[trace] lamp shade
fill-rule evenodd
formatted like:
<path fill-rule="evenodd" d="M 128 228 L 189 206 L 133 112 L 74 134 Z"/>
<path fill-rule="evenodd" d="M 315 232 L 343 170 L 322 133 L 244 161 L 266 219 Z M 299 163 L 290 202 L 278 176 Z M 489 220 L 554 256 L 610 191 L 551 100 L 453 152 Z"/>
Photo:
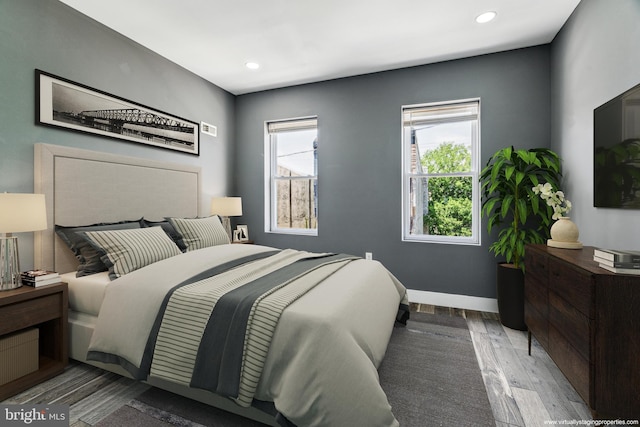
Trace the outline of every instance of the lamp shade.
<path fill-rule="evenodd" d="M 242 216 L 242 204 L 241 197 L 213 197 L 211 204 L 211 214 L 215 214 L 228 217 L 231 216 Z"/>
<path fill-rule="evenodd" d="M 44 194 L 0 193 L 0 233 L 10 233 L 29 232 L 47 229 L 47 224 L 45 202 L 45 198 Z"/>

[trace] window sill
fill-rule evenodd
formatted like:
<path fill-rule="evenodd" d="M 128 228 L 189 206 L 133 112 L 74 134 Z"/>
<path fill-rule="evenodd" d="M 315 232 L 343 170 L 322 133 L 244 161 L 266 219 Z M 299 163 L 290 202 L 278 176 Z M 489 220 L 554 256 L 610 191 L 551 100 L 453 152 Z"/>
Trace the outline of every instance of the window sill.
<path fill-rule="evenodd" d="M 279 229 L 275 230 L 267 230 L 266 233 L 271 234 L 297 235 L 304 236 L 317 236 L 318 234 L 317 230 L 297 229 Z"/>

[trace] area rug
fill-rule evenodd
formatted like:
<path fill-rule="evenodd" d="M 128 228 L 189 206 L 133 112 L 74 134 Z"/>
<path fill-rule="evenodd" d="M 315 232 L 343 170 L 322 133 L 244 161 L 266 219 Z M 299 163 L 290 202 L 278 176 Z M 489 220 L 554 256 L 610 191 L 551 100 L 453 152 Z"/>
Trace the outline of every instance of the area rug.
<path fill-rule="evenodd" d="M 494 420 L 468 329 L 464 318 L 413 312 L 406 327 L 394 328 L 386 356 L 379 370 L 381 384 L 401 426 L 411 427 L 468 425 L 481 426 L 496 426 Z M 148 390 L 98 423 L 99 427 L 137 427 L 172 426 L 197 427 L 201 426 L 222 427 L 244 427 L 263 426 L 261 424 L 171 393 L 154 388 Z"/>
<path fill-rule="evenodd" d="M 496 426 L 469 331 L 464 318 L 422 313 L 411 313 L 411 319 L 405 328 L 399 327 L 394 329 L 386 355 L 379 370 L 381 384 L 392 406 L 394 414 L 402 426 Z"/>

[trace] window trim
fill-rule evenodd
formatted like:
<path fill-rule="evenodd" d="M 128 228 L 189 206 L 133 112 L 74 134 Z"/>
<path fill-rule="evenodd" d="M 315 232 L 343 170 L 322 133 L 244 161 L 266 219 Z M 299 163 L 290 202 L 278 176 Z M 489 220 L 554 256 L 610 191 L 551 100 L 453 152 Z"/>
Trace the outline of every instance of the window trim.
<path fill-rule="evenodd" d="M 316 168 L 316 175 L 289 177 L 283 177 L 274 175 L 274 171 L 277 171 L 277 160 L 272 142 L 272 133 L 311 129 L 316 129 L 316 133 L 319 134 L 318 121 L 318 116 L 306 116 L 302 117 L 272 120 L 264 121 L 265 145 L 264 155 L 265 161 L 264 194 L 265 194 L 264 215 L 264 227 L 265 233 L 313 236 L 317 236 L 319 225 L 314 228 L 278 228 L 277 223 L 275 196 L 275 187 L 277 181 L 309 180 L 314 179 L 318 184 L 318 171 Z M 317 220 L 318 212 L 316 212 L 316 222 Z M 316 198 L 316 204 L 319 202 Z"/>
<path fill-rule="evenodd" d="M 401 106 L 402 175 L 402 202 L 401 241 L 408 242 L 451 244 L 481 246 L 480 188 L 479 177 L 481 165 L 481 98 L 470 98 L 457 100 L 407 105 Z M 405 121 L 405 115 L 408 110 L 426 109 L 441 106 L 458 106 L 464 104 L 477 104 L 476 125 L 476 136 L 472 141 L 472 148 L 471 171 L 467 173 L 457 173 L 437 174 L 441 176 L 470 176 L 472 180 L 472 235 L 468 237 L 462 236 L 443 236 L 423 234 L 419 235 L 411 234 L 410 225 L 411 204 L 410 184 L 411 178 L 422 177 L 431 177 L 435 174 L 414 174 L 410 173 L 411 159 L 411 151 L 406 140 Z M 432 122 L 447 123 L 465 120 L 454 118 L 452 120 L 438 119 Z"/>

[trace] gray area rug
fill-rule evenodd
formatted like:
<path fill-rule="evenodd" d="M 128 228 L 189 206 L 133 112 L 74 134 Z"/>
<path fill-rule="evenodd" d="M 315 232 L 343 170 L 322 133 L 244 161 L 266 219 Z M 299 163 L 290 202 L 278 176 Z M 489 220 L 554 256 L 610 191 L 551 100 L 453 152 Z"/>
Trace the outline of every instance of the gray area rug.
<path fill-rule="evenodd" d="M 394 414 L 402 426 L 495 426 L 495 422 L 465 318 L 421 313 L 411 313 L 411 319 L 405 328 L 398 327 L 394 329 L 386 355 L 379 369 L 380 382 L 392 406 Z"/>
<path fill-rule="evenodd" d="M 381 383 L 396 416 L 402 426 L 496 426 L 468 329 L 464 318 L 413 312 L 407 327 L 395 327 L 384 361 L 379 369 Z M 262 426 L 261 424 L 180 396 L 153 388 L 148 390 L 98 423 L 99 427 L 203 426 L 220 427 L 239 427 Z"/>

